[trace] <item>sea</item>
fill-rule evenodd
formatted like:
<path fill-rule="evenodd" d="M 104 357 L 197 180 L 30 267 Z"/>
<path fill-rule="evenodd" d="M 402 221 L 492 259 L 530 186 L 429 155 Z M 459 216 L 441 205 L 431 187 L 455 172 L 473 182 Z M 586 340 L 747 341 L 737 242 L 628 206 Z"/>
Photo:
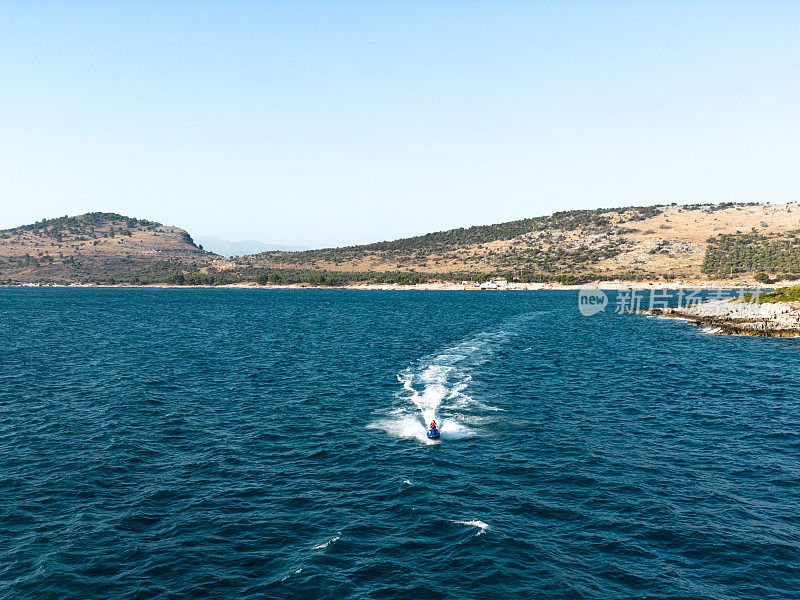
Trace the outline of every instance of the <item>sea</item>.
<path fill-rule="evenodd" d="M 613 294 L 606 309 L 585 317 L 575 291 L 389 291 L 367 290 L 2 288 L 0 303 L 0 599 L 430 599 L 797 599 L 800 591 L 800 340 L 708 335 L 682 321 L 615 312 Z M 441 425 L 441 439 L 426 438 L 426 424 L 434 418 Z"/>

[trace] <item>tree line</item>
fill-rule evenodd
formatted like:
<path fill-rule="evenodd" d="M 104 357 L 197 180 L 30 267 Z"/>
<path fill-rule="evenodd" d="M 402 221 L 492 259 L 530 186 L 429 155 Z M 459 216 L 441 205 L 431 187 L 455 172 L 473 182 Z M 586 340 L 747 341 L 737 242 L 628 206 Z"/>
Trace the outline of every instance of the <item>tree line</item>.
<path fill-rule="evenodd" d="M 374 271 L 342 271 L 307 269 L 255 267 L 251 266 L 225 269 L 208 268 L 172 261 L 165 261 L 136 269 L 127 272 L 82 279 L 84 283 L 144 285 L 153 284 L 186 285 L 207 285 L 212 286 L 254 282 L 260 285 L 279 285 L 304 284 L 334 287 L 360 283 L 407 285 L 440 282 L 460 282 L 465 281 L 478 284 L 495 279 L 504 279 L 510 282 L 581 284 L 593 281 L 602 281 L 620 278 L 628 280 L 640 280 L 654 276 L 649 273 L 633 271 L 625 274 L 608 275 L 596 273 L 546 273 L 536 270 L 508 270 L 489 273 L 462 271 L 439 273 L 425 273 L 413 271 L 378 272 Z"/>
<path fill-rule="evenodd" d="M 773 239 L 757 233 L 725 234 L 707 240 L 708 244 L 701 271 L 711 276 L 722 277 L 751 272 L 760 272 L 787 274 L 800 274 L 800 240 L 795 233 L 790 233 L 789 239 Z"/>

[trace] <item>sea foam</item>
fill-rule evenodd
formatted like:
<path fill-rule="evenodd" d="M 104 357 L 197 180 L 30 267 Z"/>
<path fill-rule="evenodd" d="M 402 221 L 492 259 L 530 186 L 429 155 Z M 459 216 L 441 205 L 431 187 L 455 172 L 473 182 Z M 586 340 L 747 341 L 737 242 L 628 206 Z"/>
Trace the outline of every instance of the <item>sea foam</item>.
<path fill-rule="evenodd" d="M 323 543 L 317 545 L 312 547 L 312 550 L 316 550 L 323 549 L 327 547 L 331 544 L 334 543 L 339 540 L 341 536 L 341 532 L 340 531 L 337 535 Z"/>
<path fill-rule="evenodd" d="M 440 428 L 441 440 L 455 440 L 469 438 L 480 434 L 476 427 L 498 418 L 491 415 L 503 410 L 489 404 L 486 398 L 475 398 L 472 394 L 474 369 L 489 360 L 495 352 L 509 337 L 517 335 L 531 315 L 524 315 L 508 321 L 498 330 L 481 332 L 435 354 L 424 356 L 396 375 L 401 387 L 394 395 L 398 401 L 388 417 L 377 421 L 372 425 L 396 437 L 415 439 L 423 443 L 434 444 L 439 441 L 427 438 L 426 431 L 429 423 L 435 419 Z"/>
<path fill-rule="evenodd" d="M 482 535 L 489 528 L 488 524 L 482 521 L 478 520 L 472 520 L 468 521 L 460 520 L 452 520 L 451 522 L 455 524 L 465 525 L 474 527 L 478 528 L 478 533 L 477 531 L 476 536 Z"/>

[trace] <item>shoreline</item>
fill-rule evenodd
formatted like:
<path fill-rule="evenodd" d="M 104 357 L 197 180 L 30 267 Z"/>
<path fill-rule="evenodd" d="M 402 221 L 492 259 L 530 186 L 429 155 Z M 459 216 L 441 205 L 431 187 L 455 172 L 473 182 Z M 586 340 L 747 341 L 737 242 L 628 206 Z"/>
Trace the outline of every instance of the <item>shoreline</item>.
<path fill-rule="evenodd" d="M 726 300 L 715 300 L 691 306 L 676 308 L 657 308 L 642 312 L 649 315 L 684 320 L 690 325 L 700 327 L 703 332 L 712 335 L 740 335 L 760 337 L 800 337 L 800 304 L 789 302 L 776 302 L 756 304 Z"/>
<path fill-rule="evenodd" d="M 255 282 L 248 282 L 214 285 L 186 285 L 162 283 L 156 284 L 81 284 L 31 283 L 7 284 L 0 284 L 1 288 L 62 288 L 73 289 L 90 288 L 131 289 L 247 289 L 268 290 L 272 289 L 325 290 L 421 291 L 535 291 L 558 290 L 579 290 L 589 287 L 602 290 L 608 290 L 689 289 L 774 289 L 792 284 L 788 282 L 761 284 L 738 281 L 733 282 L 683 281 L 678 282 L 644 281 L 636 282 L 613 281 L 581 284 L 537 283 L 481 284 L 469 285 L 445 282 L 408 284 L 352 284 L 337 286 L 299 283 L 293 284 L 259 284 Z"/>

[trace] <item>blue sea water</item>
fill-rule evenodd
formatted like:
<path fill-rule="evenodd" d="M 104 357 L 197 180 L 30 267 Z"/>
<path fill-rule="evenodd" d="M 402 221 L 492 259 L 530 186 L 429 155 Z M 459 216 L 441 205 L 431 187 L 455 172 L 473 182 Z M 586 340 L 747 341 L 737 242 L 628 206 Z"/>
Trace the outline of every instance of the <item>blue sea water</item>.
<path fill-rule="evenodd" d="M 587 318 L 578 313 L 576 292 L 395 292 L 328 290 L 102 289 L 4 289 L 0 296 L 0 599 L 253 598 L 668 598 L 800 598 L 800 341 L 708 336 L 682 322 L 606 312 Z M 443 427 L 441 441 L 427 440 L 424 426 L 434 416 Z"/>

